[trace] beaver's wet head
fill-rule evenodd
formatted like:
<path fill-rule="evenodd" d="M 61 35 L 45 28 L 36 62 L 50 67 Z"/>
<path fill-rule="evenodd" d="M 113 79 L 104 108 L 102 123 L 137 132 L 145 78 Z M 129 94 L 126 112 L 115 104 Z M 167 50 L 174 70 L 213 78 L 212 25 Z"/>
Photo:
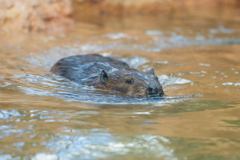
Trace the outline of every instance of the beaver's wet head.
<path fill-rule="evenodd" d="M 145 97 L 160 97 L 164 96 L 164 93 L 161 85 L 160 84 L 156 75 L 154 75 L 154 71 L 153 68 L 148 72 L 141 72 L 137 70 L 133 69 L 116 71 L 111 73 L 107 73 L 109 72 L 103 70 L 101 74 L 100 75 L 100 80 L 105 89 L 107 89 L 117 91 L 126 95 L 140 98 Z"/>

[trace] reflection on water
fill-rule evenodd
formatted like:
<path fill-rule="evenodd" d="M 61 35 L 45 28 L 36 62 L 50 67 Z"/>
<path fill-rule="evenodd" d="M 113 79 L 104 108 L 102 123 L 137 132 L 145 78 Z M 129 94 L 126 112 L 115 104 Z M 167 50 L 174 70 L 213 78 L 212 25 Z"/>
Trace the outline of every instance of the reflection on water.
<path fill-rule="evenodd" d="M 222 155 L 212 153 L 217 152 L 217 148 L 226 148 L 228 154 L 233 147 L 231 145 L 239 146 L 239 141 L 227 140 L 219 135 L 215 137 L 207 136 L 199 139 L 193 136 L 181 138 L 181 128 L 167 129 L 168 131 L 161 130 L 166 125 L 177 125 L 174 119 L 169 123 L 169 115 L 164 115 L 167 113 L 171 115 L 170 108 L 184 111 L 187 108 L 182 108 L 175 106 L 163 109 L 157 108 L 149 110 L 144 109 L 141 113 L 129 110 L 115 111 L 111 111 L 82 109 L 74 109 L 70 108 L 64 111 L 60 109 L 50 110 L 31 110 L 27 111 L 17 110 L 1 110 L 1 117 L 3 125 L 0 126 L 1 150 L 1 159 L 14 158 L 39 159 L 44 158 L 55 159 L 77 159 L 75 158 L 87 159 L 119 157 L 152 158 L 180 159 L 184 157 L 188 159 L 201 157 L 203 154 L 207 154 L 209 158 Z M 232 126 L 239 123 L 227 120 L 224 127 L 228 127 L 227 122 Z M 195 132 L 205 132 L 209 129 L 199 128 Z M 177 131 L 180 138 L 171 137 Z M 192 126 L 186 123 L 181 125 L 182 128 Z M 167 131 L 170 136 L 162 136 L 155 133 L 161 133 L 165 135 Z M 199 120 L 190 116 L 191 120 L 195 122 Z M 184 122 L 187 117 L 182 116 L 182 120 L 177 119 Z M 20 154 L 26 152 L 31 153 L 22 156 Z M 194 132 L 185 130 L 189 134 L 194 134 Z M 176 114 L 175 111 L 172 110 L 172 114 Z M 224 133 L 224 128 L 220 130 Z M 227 145 L 223 147 L 223 142 Z M 234 138 L 238 138 L 237 134 Z M 226 107 L 223 104 L 222 108 Z M 16 155 L 11 153 L 17 153 Z"/>
<path fill-rule="evenodd" d="M 149 26 L 137 29 L 99 28 L 92 30 L 92 26 L 81 26 L 65 35 L 19 35 L 17 40 L 15 35 L 1 33 L 3 37 L 0 42 L 0 159 L 89 159 L 112 158 L 128 158 L 137 159 L 141 158 L 176 159 L 239 159 L 239 117 L 240 66 L 239 68 L 240 35 L 239 24 L 235 23 L 229 24 L 225 21 L 217 22 L 202 18 L 201 22 L 195 23 L 190 26 L 184 20 L 180 23 L 171 22 L 177 26 L 163 27 L 153 27 L 149 22 Z M 167 96 L 158 98 L 139 98 L 125 97 L 119 94 L 97 89 L 72 82 L 48 72 L 52 65 L 61 58 L 71 55 L 93 53 L 93 52 L 124 61 L 133 67 L 147 72 L 153 66 Z"/>
<path fill-rule="evenodd" d="M 108 158 L 114 156 L 119 156 L 124 157 L 129 154 L 134 157 L 145 158 L 150 157 L 155 158 L 166 157 L 171 159 L 174 158 L 173 150 L 165 145 L 165 143 L 170 143 L 169 139 L 160 136 L 144 135 L 131 137 L 127 137 L 123 139 L 110 135 L 112 134 L 105 133 L 102 130 L 101 133 L 94 133 L 90 135 L 92 136 L 85 135 L 85 137 L 83 132 L 81 136 L 68 136 L 56 135 L 55 139 L 53 139 L 48 145 L 49 147 L 53 147 L 53 149 L 58 151 L 61 153 L 60 156 L 62 158 L 70 158 L 68 155 L 72 156 L 71 158 L 77 157 L 84 159 L 97 158 Z M 66 144 L 69 146 L 66 148 Z"/>

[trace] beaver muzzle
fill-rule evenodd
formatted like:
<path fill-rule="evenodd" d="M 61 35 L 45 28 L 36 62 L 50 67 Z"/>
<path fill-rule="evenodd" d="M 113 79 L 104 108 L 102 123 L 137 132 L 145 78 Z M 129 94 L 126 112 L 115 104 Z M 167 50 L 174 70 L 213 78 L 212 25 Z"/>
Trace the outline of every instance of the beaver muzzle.
<path fill-rule="evenodd" d="M 148 88 L 146 90 L 147 97 L 161 97 L 165 96 L 165 95 L 163 91 L 162 86 L 157 83 L 150 83 L 148 86 Z"/>

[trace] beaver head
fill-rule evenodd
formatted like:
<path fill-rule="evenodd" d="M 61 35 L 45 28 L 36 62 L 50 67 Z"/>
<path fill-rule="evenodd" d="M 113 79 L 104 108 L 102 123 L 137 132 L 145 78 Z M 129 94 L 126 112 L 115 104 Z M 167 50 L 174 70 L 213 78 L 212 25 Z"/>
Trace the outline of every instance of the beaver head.
<path fill-rule="evenodd" d="M 154 73 L 154 69 L 152 68 L 147 72 L 141 72 L 137 70 L 133 69 L 123 70 L 119 70 L 109 73 L 103 69 L 100 75 L 100 82 L 101 84 L 105 89 L 117 91 L 121 93 L 125 94 L 129 96 L 140 97 L 160 97 L 164 96 L 164 93 L 161 85 L 158 80 L 158 78 Z"/>

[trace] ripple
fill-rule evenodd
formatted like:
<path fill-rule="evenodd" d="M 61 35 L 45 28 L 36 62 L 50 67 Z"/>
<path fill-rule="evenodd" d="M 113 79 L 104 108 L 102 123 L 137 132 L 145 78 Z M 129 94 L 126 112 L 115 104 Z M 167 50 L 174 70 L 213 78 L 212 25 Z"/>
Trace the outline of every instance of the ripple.
<path fill-rule="evenodd" d="M 185 79 L 172 77 L 172 76 L 163 75 L 159 75 L 158 78 L 159 81 L 161 85 L 166 86 L 168 85 L 181 84 L 191 83 L 192 81 Z"/>
<path fill-rule="evenodd" d="M 110 39 L 119 39 L 127 37 L 129 37 L 129 36 L 123 33 L 110 33 L 103 36 L 106 37 Z"/>
<path fill-rule="evenodd" d="M 155 103 L 160 105 L 159 102 L 163 104 L 175 102 L 183 100 L 182 97 L 164 97 L 142 98 L 136 98 L 123 96 L 117 93 L 112 93 L 104 91 L 87 86 L 75 83 L 68 80 L 59 76 L 51 75 L 47 75 L 17 74 L 13 74 L 10 78 L 14 80 L 14 87 L 28 95 L 50 96 L 63 99 L 70 102 L 73 101 L 78 101 L 86 103 L 109 104 L 153 104 Z M 170 85 L 182 84 L 191 83 L 191 81 L 186 79 L 171 77 L 173 76 L 162 75 L 157 77 L 159 77 L 159 81 L 163 86 Z M 142 57 L 134 56 L 128 58 L 120 59 L 128 63 L 131 67 L 135 66 L 136 67 L 144 64 L 150 61 Z"/>
<path fill-rule="evenodd" d="M 163 34 L 163 32 L 158 30 L 147 30 L 145 33 L 148 35 L 159 35 Z"/>
<path fill-rule="evenodd" d="M 148 62 L 149 62 L 149 60 L 145 58 L 137 56 L 132 56 L 134 57 L 125 58 L 121 58 L 120 60 L 127 63 L 130 67 L 135 68 L 136 68 Z"/>
<path fill-rule="evenodd" d="M 240 83 L 227 82 L 226 83 L 222 83 L 222 85 L 229 85 L 240 86 Z"/>
<path fill-rule="evenodd" d="M 170 142 L 170 140 L 164 137 L 156 135 L 143 135 L 137 136 L 133 138 L 128 138 L 128 137 L 120 139 L 108 133 L 97 133 L 93 134 L 93 132 L 90 137 L 82 132 L 82 136 L 72 136 L 62 135 L 56 134 L 46 146 L 52 150 L 59 153 L 57 155 L 63 159 L 74 159 L 78 158 L 83 159 L 108 158 L 119 156 L 125 156 L 131 153 L 134 157 L 145 158 L 149 157 L 156 158 L 164 158 L 173 159 L 175 158 L 174 154 L 173 149 L 168 148 L 167 146 Z"/>

